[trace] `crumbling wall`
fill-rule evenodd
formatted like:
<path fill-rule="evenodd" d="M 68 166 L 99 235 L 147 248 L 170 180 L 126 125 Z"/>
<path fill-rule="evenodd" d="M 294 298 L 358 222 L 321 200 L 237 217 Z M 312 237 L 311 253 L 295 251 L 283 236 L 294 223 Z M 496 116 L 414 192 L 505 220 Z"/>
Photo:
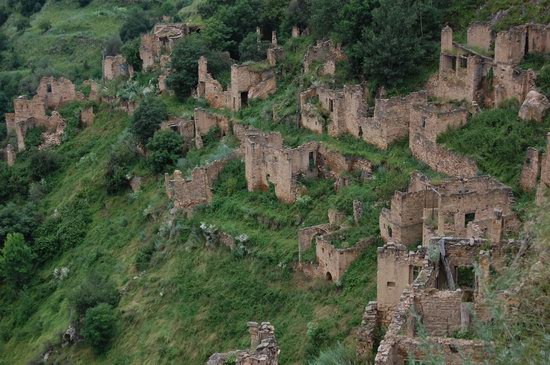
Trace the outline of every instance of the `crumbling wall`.
<path fill-rule="evenodd" d="M 518 65 L 525 55 L 526 46 L 527 28 L 524 26 L 517 26 L 505 31 L 498 32 L 495 41 L 495 62 L 501 64 Z"/>
<path fill-rule="evenodd" d="M 537 182 L 541 167 L 541 152 L 534 148 L 530 147 L 527 150 L 526 156 L 520 177 L 519 185 L 522 190 L 526 191 L 530 191 L 536 189 Z"/>
<path fill-rule="evenodd" d="M 206 135 L 210 130 L 215 127 L 219 127 L 223 135 L 227 135 L 231 131 L 230 124 L 228 118 L 222 115 L 216 114 L 211 113 L 201 108 L 195 108 L 194 113 L 195 133 L 202 136 Z"/>
<path fill-rule="evenodd" d="M 197 96 L 206 99 L 209 104 L 214 108 L 220 109 L 225 107 L 228 105 L 230 97 L 228 92 L 224 90 L 220 82 L 214 79 L 210 73 L 208 73 L 207 60 L 205 57 L 201 56 L 198 62 L 198 77 Z"/>
<path fill-rule="evenodd" d="M 208 360 L 207 365 L 224 365 L 229 358 L 236 358 L 235 365 L 278 365 L 278 358 L 279 350 L 275 335 L 275 327 L 268 322 L 263 322 L 259 325 L 255 322 L 249 322 L 248 325 L 251 338 L 251 345 L 249 350 L 239 350 L 226 353 L 215 353 Z"/>
<path fill-rule="evenodd" d="M 133 67 L 127 63 L 125 58 L 121 55 L 117 55 L 115 56 L 106 56 L 103 60 L 103 78 L 106 80 L 113 80 L 120 77 L 132 77 L 134 72 Z"/>
<path fill-rule="evenodd" d="M 467 30 L 467 45 L 480 49 L 480 50 L 489 51 L 494 39 L 494 35 L 490 24 L 486 23 L 472 23 Z"/>
<path fill-rule="evenodd" d="M 171 53 L 177 40 L 197 30 L 197 28 L 181 23 L 168 23 L 164 24 L 156 24 L 152 32 L 147 34 L 142 34 L 139 52 L 140 58 L 142 61 L 142 67 L 144 71 L 148 71 L 162 63 L 161 60 L 163 56 L 169 56 Z"/>
<path fill-rule="evenodd" d="M 466 125 L 469 115 L 468 110 L 464 107 L 453 107 L 452 104 L 417 104 L 412 107 L 410 115 L 410 127 L 409 136 L 412 137 L 419 134 L 431 141 L 436 142 L 438 136 L 451 128 L 459 128 Z"/>
<path fill-rule="evenodd" d="M 85 126 L 91 126 L 93 123 L 95 117 L 93 107 L 88 107 L 83 109 L 82 109 L 80 113 L 80 122 Z"/>
<path fill-rule="evenodd" d="M 470 318 L 463 299 L 464 293 L 460 290 L 455 291 L 431 289 L 427 291 L 423 290 L 416 291 L 414 299 L 416 312 L 421 318 L 421 322 L 427 336 L 437 336 L 446 337 L 462 329 L 467 329 L 466 324 L 468 324 Z"/>
<path fill-rule="evenodd" d="M 547 135 L 547 149 L 542 157 L 541 164 L 540 180 L 539 184 L 537 188 L 536 198 L 536 202 L 539 206 L 546 200 L 546 196 L 548 192 L 548 188 L 550 188 L 550 152 L 549 154 L 550 146 L 550 132 Z"/>
<path fill-rule="evenodd" d="M 200 205 L 210 203 L 213 197 L 212 189 L 216 179 L 225 166 L 235 156 L 230 156 L 221 160 L 217 160 L 206 166 L 193 168 L 191 179 L 186 179 L 179 170 L 175 170 L 173 175 L 165 174 L 165 189 L 169 199 L 174 202 L 174 207 L 182 210 L 187 213 L 191 213 L 194 207 Z"/>
<path fill-rule="evenodd" d="M 12 166 L 15 164 L 16 158 L 16 154 L 15 150 L 11 144 L 9 144 L 4 148 L 3 152 L 4 156 L 4 160 L 5 160 L 7 165 L 11 167 Z"/>
<path fill-rule="evenodd" d="M 316 254 L 318 265 L 318 274 L 328 280 L 335 281 L 339 281 L 347 269 L 351 264 L 363 251 L 367 244 L 366 242 L 360 242 L 349 248 L 337 248 L 330 243 L 331 234 L 318 236 L 316 238 Z"/>
<path fill-rule="evenodd" d="M 529 91 L 534 88 L 535 82 L 535 75 L 533 71 L 529 70 L 521 70 L 510 65 L 504 64 L 498 64 L 493 68 L 494 72 L 493 84 L 494 88 L 494 101 L 497 106 L 507 99 L 515 99 L 522 103 L 525 99 Z"/>
<path fill-rule="evenodd" d="M 303 63 L 304 65 L 304 72 L 307 73 L 311 70 L 312 65 L 316 63 L 320 64 L 318 71 L 320 75 L 334 75 L 336 70 L 336 63 L 348 59 L 342 50 L 340 45 L 336 45 L 330 40 L 319 40 L 316 45 L 309 48 L 304 57 Z"/>
<path fill-rule="evenodd" d="M 37 95 L 44 100 L 46 108 L 53 109 L 54 110 L 67 103 L 79 99 L 74 84 L 69 80 L 63 77 L 56 79 L 50 76 L 51 77 L 42 77 L 37 90 Z"/>
<path fill-rule="evenodd" d="M 231 102 L 229 106 L 231 110 L 238 111 L 249 102 L 247 101 L 258 98 L 263 100 L 276 91 L 276 77 L 273 69 L 263 70 L 256 70 L 257 64 L 246 65 L 232 65 L 231 70 L 231 79 L 230 94 Z"/>

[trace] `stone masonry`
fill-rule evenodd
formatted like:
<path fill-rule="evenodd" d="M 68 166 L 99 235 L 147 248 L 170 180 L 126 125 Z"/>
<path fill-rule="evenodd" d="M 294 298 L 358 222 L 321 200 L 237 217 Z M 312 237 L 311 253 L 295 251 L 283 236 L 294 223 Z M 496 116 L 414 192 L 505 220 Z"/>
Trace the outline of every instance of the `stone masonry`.
<path fill-rule="evenodd" d="M 216 353 L 210 356 L 207 365 L 222 365 L 227 364 L 229 359 L 234 359 L 234 365 L 278 365 L 279 350 L 275 335 L 275 327 L 268 322 L 263 322 L 259 324 L 256 322 L 249 322 L 248 325 L 251 338 L 251 345 L 249 350 L 240 350 L 224 353 Z"/>
<path fill-rule="evenodd" d="M 316 45 L 309 48 L 304 57 L 303 63 L 304 65 L 304 72 L 307 73 L 312 69 L 312 65 L 319 64 L 319 68 L 317 71 L 320 76 L 325 75 L 335 75 L 336 67 L 337 62 L 348 60 L 340 45 L 336 45 L 330 40 L 319 40 Z"/>
<path fill-rule="evenodd" d="M 127 63 L 125 58 L 121 55 L 114 56 L 106 56 L 103 60 L 102 66 L 103 70 L 103 76 L 104 80 L 112 80 L 116 79 L 120 77 L 132 77 L 134 73 L 133 67 Z"/>
<path fill-rule="evenodd" d="M 229 161 L 236 156 L 232 155 L 223 159 L 215 161 L 203 167 L 197 167 L 192 171 L 190 179 L 185 178 L 180 170 L 175 170 L 173 175 L 165 174 L 165 187 L 168 198 L 174 202 L 174 207 L 190 215 L 196 206 L 210 203 L 213 197 L 212 190 L 214 184 L 218 176 Z"/>
<path fill-rule="evenodd" d="M 494 242 L 499 242 L 506 233 L 517 229 L 518 221 L 512 210 L 513 197 L 512 190 L 491 177 L 482 176 L 465 179 L 454 179 L 435 184 L 428 181 L 426 177 L 418 173 L 413 173 L 407 192 L 396 192 L 391 201 L 391 209 L 384 208 L 380 215 L 380 229 L 382 238 L 386 241 L 392 241 L 406 245 L 424 242 L 426 245 L 433 236 L 454 236 L 463 237 L 467 235 L 470 222 L 483 227 L 483 236 Z"/>

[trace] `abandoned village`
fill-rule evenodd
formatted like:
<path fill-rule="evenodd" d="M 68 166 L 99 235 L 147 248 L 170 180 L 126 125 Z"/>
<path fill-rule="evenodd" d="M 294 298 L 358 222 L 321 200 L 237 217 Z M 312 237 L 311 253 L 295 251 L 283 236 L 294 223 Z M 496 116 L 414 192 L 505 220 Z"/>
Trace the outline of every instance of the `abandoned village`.
<path fill-rule="evenodd" d="M 235 52 L 197 45 L 220 23 L 197 20 L 193 2 L 166 2 L 134 38 L 101 51 L 87 62 L 101 62 L 101 76 L 83 79 L 45 66 L 25 91 L 6 99 L 5 129 L 0 146 L 0 242 L 0 334 L 0 364 L 170 363 L 219 365 L 336 364 L 450 364 L 541 363 L 548 354 L 548 250 L 547 213 L 550 176 L 550 25 L 535 17 L 507 23 L 516 3 L 483 19 L 472 17 L 465 23 L 438 22 L 434 44 L 434 67 L 419 84 L 401 89 L 349 72 L 356 56 L 344 38 L 319 34 L 315 24 L 289 17 L 284 25 L 256 25 Z M 26 31 L 11 33 L 25 6 L 5 4 L 8 16 L 0 25 L 15 43 Z M 33 28 L 44 14 L 61 14 L 63 2 L 42 1 L 31 17 Z M 122 8 L 102 8 L 102 1 L 81 1 L 74 13 L 90 8 L 98 19 Z M 227 6 L 208 0 L 198 10 L 203 19 Z M 533 338 L 517 358 L 502 350 L 524 344 L 522 335 Z M 515 323 L 531 310 L 541 341 L 531 326 Z M 318 2 L 294 0 L 280 9 L 297 7 Z M 55 15 L 44 36 L 57 32 Z M 384 5 L 382 1 L 372 12 L 372 25 Z M 548 3 L 540 0 L 540 13 L 548 15 Z M 476 133 L 493 114 L 490 128 Z M 498 156 L 504 149 L 515 151 L 510 157 Z M 469 145 L 462 136 L 478 133 Z M 529 287 L 538 290 L 532 297 L 525 293 Z M 152 13 L 158 4 L 139 10 Z M 182 98 L 182 84 L 190 86 Z"/>

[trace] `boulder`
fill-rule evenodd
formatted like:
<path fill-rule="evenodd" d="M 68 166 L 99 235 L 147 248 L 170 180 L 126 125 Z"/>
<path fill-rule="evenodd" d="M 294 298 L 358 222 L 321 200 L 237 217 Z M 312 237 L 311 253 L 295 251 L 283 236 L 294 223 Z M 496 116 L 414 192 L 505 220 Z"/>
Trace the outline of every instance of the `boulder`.
<path fill-rule="evenodd" d="M 535 90 L 531 90 L 527 95 L 525 100 L 521 106 L 520 110 L 518 115 L 520 119 L 525 120 L 533 120 L 538 122 L 542 122 L 547 112 L 550 108 L 550 102 L 546 96 Z"/>

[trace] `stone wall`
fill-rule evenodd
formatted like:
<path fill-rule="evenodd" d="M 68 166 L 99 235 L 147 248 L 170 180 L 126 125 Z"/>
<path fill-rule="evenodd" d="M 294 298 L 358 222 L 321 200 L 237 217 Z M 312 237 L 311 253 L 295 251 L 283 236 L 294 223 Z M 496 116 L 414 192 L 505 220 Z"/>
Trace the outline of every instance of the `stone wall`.
<path fill-rule="evenodd" d="M 542 156 L 541 162 L 541 166 L 540 179 L 537 189 L 536 198 L 536 203 L 540 206 L 547 199 L 548 190 L 550 187 L 550 132 L 547 135 L 547 146 L 546 150 Z"/>
<path fill-rule="evenodd" d="M 494 102 L 497 107 L 504 101 L 510 99 L 515 99 L 521 103 L 523 102 L 529 91 L 535 87 L 535 75 L 533 71 L 529 70 L 521 70 L 510 65 L 506 64 L 497 64 L 493 69 L 494 75 L 493 79 L 494 95 Z"/>
<path fill-rule="evenodd" d="M 256 99 L 265 99 L 277 90 L 275 73 L 273 69 L 262 70 L 255 64 L 247 64 L 243 65 L 232 65 L 231 69 L 230 104 L 228 106 L 231 110 L 236 111 L 247 105 L 249 100 Z"/>
<path fill-rule="evenodd" d="M 210 203 L 213 197 L 212 190 L 214 184 L 219 174 L 225 166 L 235 156 L 230 156 L 220 160 L 215 161 L 206 166 L 194 168 L 190 179 L 185 178 L 179 170 L 175 170 L 173 175 L 165 174 L 165 189 L 169 199 L 174 202 L 174 207 L 190 214 L 195 206 L 206 204 Z"/>
<path fill-rule="evenodd" d="M 229 358 L 236 358 L 235 365 L 278 365 L 278 360 L 279 350 L 275 335 L 275 328 L 268 322 L 263 322 L 259 325 L 255 322 L 249 322 L 248 325 L 251 338 L 251 345 L 249 350 L 240 350 L 224 353 L 214 353 L 208 360 L 207 365 L 224 365 Z"/>
<path fill-rule="evenodd" d="M 144 71 L 149 71 L 160 64 L 162 56 L 169 56 L 177 40 L 193 32 L 197 31 L 198 28 L 180 23 L 168 23 L 166 24 L 156 24 L 152 32 L 141 36 L 141 40 L 139 52 L 142 65 Z"/>
<path fill-rule="evenodd" d="M 451 104 L 430 104 L 414 104 L 410 113 L 410 125 L 409 136 L 413 137 L 418 133 L 431 141 L 436 142 L 438 136 L 451 128 L 460 128 L 466 125 L 469 115 L 468 110 L 464 107 L 456 107 Z"/>
<path fill-rule="evenodd" d="M 125 58 L 121 55 L 114 56 L 106 56 L 103 60 L 102 64 L 103 72 L 103 76 L 104 80 L 112 80 L 116 79 L 120 77 L 132 77 L 134 73 L 133 67 L 127 63 Z"/>
<path fill-rule="evenodd" d="M 351 264 L 364 250 L 368 244 L 367 242 L 359 242 L 351 248 L 338 248 L 330 243 L 331 234 L 316 236 L 316 254 L 318 265 L 317 270 L 318 276 L 319 276 L 331 281 L 339 281 L 347 269 Z"/>
<path fill-rule="evenodd" d="M 212 128 L 217 127 L 220 129 L 222 137 L 228 134 L 231 132 L 231 127 L 228 118 L 222 115 L 216 114 L 211 113 L 201 108 L 195 108 L 194 113 L 194 119 L 195 143 L 197 148 L 202 148 L 202 137 L 208 134 L 208 133 Z"/>
<path fill-rule="evenodd" d="M 220 82 L 214 79 L 210 73 L 208 73 L 207 60 L 205 57 L 201 56 L 198 62 L 198 76 L 197 97 L 206 99 L 209 104 L 214 108 L 220 109 L 226 107 L 229 103 L 229 92 L 224 91 L 223 87 Z"/>
<path fill-rule="evenodd" d="M 12 166 L 15 164 L 16 158 L 16 154 L 15 150 L 11 144 L 9 144 L 3 149 L 4 160 L 5 160 L 7 165 L 11 167 Z"/>
<path fill-rule="evenodd" d="M 336 70 L 336 63 L 348 59 L 342 50 L 340 45 L 336 45 L 330 40 L 319 40 L 316 45 L 309 48 L 304 57 L 303 63 L 304 65 L 304 72 L 307 73 L 311 70 L 312 65 L 319 63 L 318 75 L 334 75 Z"/>
<path fill-rule="evenodd" d="M 484 51 L 489 51 L 494 41 L 494 34 L 492 30 L 491 25 L 487 23 L 472 23 L 467 30 L 467 45 L 471 46 Z"/>
<path fill-rule="evenodd" d="M 51 77 L 42 77 L 37 90 L 37 96 L 44 100 L 46 108 L 54 110 L 67 103 L 84 97 L 76 93 L 75 85 L 68 79 L 61 77 L 58 79 Z"/>
<path fill-rule="evenodd" d="M 527 150 L 526 156 L 520 177 L 519 185 L 522 190 L 526 191 L 530 191 L 535 189 L 537 184 L 539 173 L 540 175 L 541 163 L 541 152 L 534 148 L 530 147 Z"/>

